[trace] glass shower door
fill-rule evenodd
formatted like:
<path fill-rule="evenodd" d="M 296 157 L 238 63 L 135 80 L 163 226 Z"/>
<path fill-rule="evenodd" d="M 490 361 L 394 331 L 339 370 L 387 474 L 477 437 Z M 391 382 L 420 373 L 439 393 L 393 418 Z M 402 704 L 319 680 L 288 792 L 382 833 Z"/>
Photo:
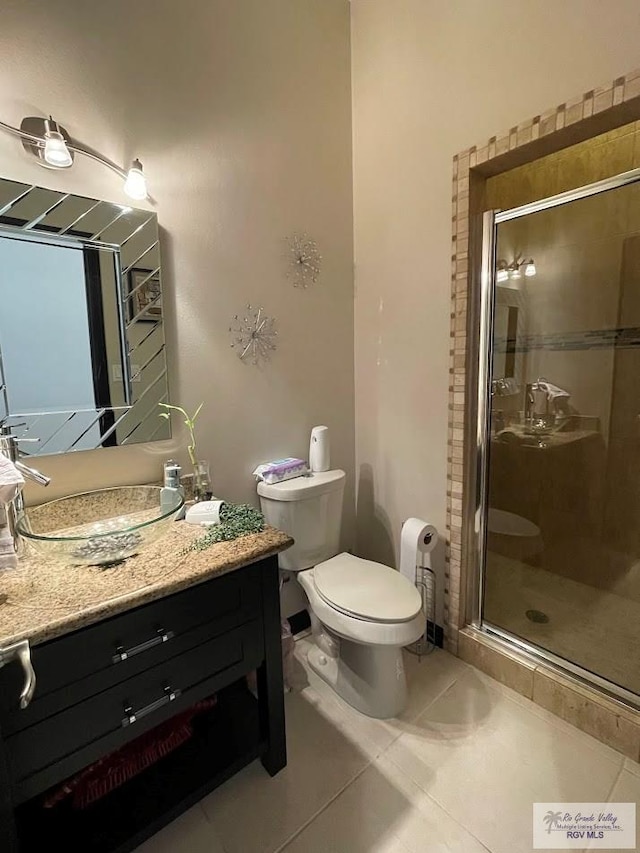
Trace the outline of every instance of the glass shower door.
<path fill-rule="evenodd" d="M 490 353 L 486 449 L 482 622 L 634 694 L 640 694 L 640 190 L 639 176 L 607 182 L 495 216 Z"/>

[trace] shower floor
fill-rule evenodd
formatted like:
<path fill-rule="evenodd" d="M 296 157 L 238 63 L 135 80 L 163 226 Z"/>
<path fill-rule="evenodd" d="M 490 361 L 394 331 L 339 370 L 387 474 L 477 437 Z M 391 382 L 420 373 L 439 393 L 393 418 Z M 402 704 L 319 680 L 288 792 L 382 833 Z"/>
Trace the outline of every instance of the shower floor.
<path fill-rule="evenodd" d="M 640 564 L 633 565 L 605 589 L 556 572 L 530 565 L 488 550 L 485 585 L 484 620 L 493 624 L 572 662 L 633 692 L 640 694 L 640 598 L 630 595 L 631 590 L 640 596 Z M 548 618 L 547 622 L 532 621 L 526 614 L 531 610 L 540 612 Z M 606 560 L 599 565 L 606 570 Z"/>

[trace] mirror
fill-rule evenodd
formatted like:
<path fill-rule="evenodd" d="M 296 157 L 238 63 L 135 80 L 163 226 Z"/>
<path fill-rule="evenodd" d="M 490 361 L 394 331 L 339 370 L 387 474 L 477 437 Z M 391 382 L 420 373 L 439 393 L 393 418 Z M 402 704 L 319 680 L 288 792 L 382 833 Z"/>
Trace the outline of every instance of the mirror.
<path fill-rule="evenodd" d="M 493 371 L 492 375 L 496 378 L 510 378 L 515 377 L 515 359 L 517 331 L 518 308 L 502 304 L 496 304 L 494 322 L 495 326 L 494 337 L 498 345 L 495 349 L 493 363 Z"/>
<path fill-rule="evenodd" d="M 24 455 L 57 453 L 171 438 L 169 421 L 159 418 L 158 402 L 168 402 L 167 376 L 157 216 L 153 213 L 0 179 L 0 421 L 13 426 L 15 435 L 30 442 L 20 445 Z"/>
<path fill-rule="evenodd" d="M 523 353 L 522 348 L 519 344 L 525 332 L 525 303 L 524 296 L 520 290 L 497 285 L 495 292 L 494 317 L 494 343 L 492 369 L 492 376 L 494 380 L 505 379 L 514 379 L 517 386 L 522 383 L 523 371 Z"/>

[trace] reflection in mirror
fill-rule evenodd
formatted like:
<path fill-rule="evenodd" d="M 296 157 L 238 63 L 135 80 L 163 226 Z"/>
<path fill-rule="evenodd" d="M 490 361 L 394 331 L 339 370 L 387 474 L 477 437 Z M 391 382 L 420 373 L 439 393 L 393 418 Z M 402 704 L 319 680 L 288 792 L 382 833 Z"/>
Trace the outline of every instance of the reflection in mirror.
<path fill-rule="evenodd" d="M 33 440 L 21 448 L 28 454 L 54 453 L 170 438 L 168 421 L 158 418 L 158 402 L 168 402 L 158 230 L 155 214 L 107 203 L 0 180 L 0 420 L 14 426 L 14 434 Z"/>
<path fill-rule="evenodd" d="M 495 291 L 494 320 L 494 344 L 492 366 L 492 380 L 514 379 L 513 387 L 518 388 L 523 382 L 523 355 L 522 346 L 518 344 L 525 332 L 525 301 L 524 294 L 519 289 L 508 286 L 497 285 Z"/>
<path fill-rule="evenodd" d="M 500 344 L 494 349 L 493 366 L 493 378 L 511 378 L 515 376 L 515 353 L 517 334 L 517 323 L 518 311 L 517 307 L 500 304 L 496 304 L 494 322 L 494 337 Z"/>

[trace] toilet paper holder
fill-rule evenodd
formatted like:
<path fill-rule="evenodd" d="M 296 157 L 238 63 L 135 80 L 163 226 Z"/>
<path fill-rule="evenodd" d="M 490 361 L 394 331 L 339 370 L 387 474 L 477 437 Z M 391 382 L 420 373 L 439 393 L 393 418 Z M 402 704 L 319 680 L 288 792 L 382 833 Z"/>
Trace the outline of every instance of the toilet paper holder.
<path fill-rule="evenodd" d="M 415 584 L 422 599 L 422 607 L 425 618 L 425 629 L 423 635 L 415 642 L 406 647 L 409 652 L 419 657 L 419 658 L 431 653 L 436 647 L 435 635 L 436 631 L 436 573 L 429 567 L 416 565 L 416 580 Z"/>
<path fill-rule="evenodd" d="M 430 559 L 427 555 L 431 553 L 438 540 L 438 533 L 435 527 L 420 519 L 411 518 L 402 523 L 400 571 L 415 584 L 421 598 L 425 624 L 423 635 L 415 642 L 406 647 L 414 655 L 421 657 L 433 651 L 436 646 L 436 573 L 430 566 L 425 564 Z"/>

